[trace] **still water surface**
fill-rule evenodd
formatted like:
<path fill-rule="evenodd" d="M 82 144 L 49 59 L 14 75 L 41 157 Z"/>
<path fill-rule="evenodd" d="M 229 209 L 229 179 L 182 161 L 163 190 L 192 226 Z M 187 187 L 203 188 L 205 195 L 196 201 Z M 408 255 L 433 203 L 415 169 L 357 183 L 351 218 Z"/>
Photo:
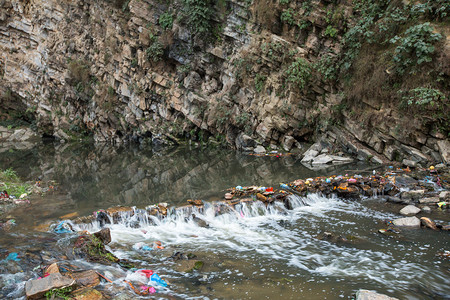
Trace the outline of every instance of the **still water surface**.
<path fill-rule="evenodd" d="M 404 299 L 448 299 L 450 292 L 448 285 L 449 262 L 436 257 L 436 253 L 449 249 L 449 233 L 424 230 L 403 230 L 400 237 L 387 237 L 377 233 L 386 219 L 397 218 L 400 207 L 388 204 L 378 199 L 348 200 L 311 195 L 306 198 L 291 197 L 294 210 L 287 211 L 284 207 L 276 205 L 268 209 L 257 203 L 235 207 L 238 213 L 229 213 L 216 216 L 213 207 L 196 213 L 196 217 L 204 220 L 210 225 L 206 229 L 181 213 L 162 220 L 153 219 L 140 210 L 132 220 L 111 226 L 112 237 L 111 250 L 117 256 L 142 263 L 170 281 L 170 288 L 158 288 L 158 295 L 164 297 L 206 299 L 258 299 L 282 297 L 286 299 L 350 299 L 359 288 L 369 289 Z M 47 144 L 23 150 L 3 149 L 0 153 L 0 166 L 4 169 L 12 166 L 25 179 L 56 180 L 59 184 L 58 192 L 42 198 L 34 198 L 32 204 L 11 212 L 19 224 L 9 232 L 0 232 L 1 251 L 23 252 L 32 247 L 63 253 L 67 241 L 66 237 L 35 231 L 36 226 L 51 221 L 55 222 L 64 214 L 76 212 L 81 216 L 116 205 L 134 206 L 141 208 L 160 202 L 166 202 L 172 205 L 184 205 L 188 199 L 220 200 L 226 188 L 241 185 L 276 186 L 280 183 L 302 178 L 336 174 L 355 173 L 370 166 L 362 164 L 347 165 L 314 172 L 303 166 L 296 157 L 255 157 L 224 150 L 204 150 L 185 147 L 156 152 L 150 148 L 97 146 L 82 144 L 57 145 Z M 116 267 L 93 264 L 78 261 L 73 263 L 81 267 L 98 269 L 123 288 L 117 299 L 128 299 L 134 295 L 123 284 L 123 279 L 133 280 L 136 275 Z M 23 295 L 23 284 L 20 280 L 29 275 L 30 271 L 13 275 L 7 273 L 15 266 L 8 266 L 0 277 L 0 295 L 4 298 L 16 298 Z M 177 272 L 177 263 L 167 258 L 177 251 L 196 254 L 205 264 L 202 271 L 188 274 Z M 358 237 L 356 242 L 342 244 L 316 239 L 323 231 L 330 231 L 340 235 Z M 154 240 L 160 240 L 166 249 L 144 252 L 136 246 L 142 243 L 151 245 Z M 99 229 L 98 223 L 77 226 L 93 232 Z"/>

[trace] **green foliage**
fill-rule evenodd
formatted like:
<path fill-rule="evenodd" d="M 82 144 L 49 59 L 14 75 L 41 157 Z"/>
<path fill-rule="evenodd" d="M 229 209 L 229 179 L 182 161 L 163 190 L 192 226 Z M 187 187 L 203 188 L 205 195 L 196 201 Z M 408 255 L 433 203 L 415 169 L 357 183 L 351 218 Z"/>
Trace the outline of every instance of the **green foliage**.
<path fill-rule="evenodd" d="M 331 25 L 328 25 L 324 32 L 324 35 L 333 38 L 337 35 L 338 31 L 338 30 Z"/>
<path fill-rule="evenodd" d="M 289 82 L 297 84 L 300 89 L 304 89 L 306 85 L 307 85 L 311 76 L 311 66 L 309 62 L 302 58 L 298 58 L 293 62 L 291 63 L 285 72 L 286 76 L 286 80 Z"/>
<path fill-rule="evenodd" d="M 290 0 L 279 0 L 279 3 L 282 5 L 286 5 L 290 3 Z"/>
<path fill-rule="evenodd" d="M 437 105 L 439 103 L 445 103 L 447 100 L 446 96 L 439 90 L 437 89 L 422 87 L 417 88 L 406 91 L 400 90 L 399 92 L 402 96 L 402 101 L 409 105 L 413 105 L 426 106 L 428 105 L 432 107 Z"/>
<path fill-rule="evenodd" d="M 17 199 L 21 195 L 25 193 L 30 194 L 32 189 L 31 185 L 28 184 L 21 181 L 21 180 L 17 174 L 13 169 L 9 168 L 0 172 L 0 190 L 6 190 L 10 195 L 14 195 Z"/>
<path fill-rule="evenodd" d="M 411 8 L 411 14 L 414 16 L 424 16 L 429 19 L 436 20 L 444 20 L 450 13 L 450 4 L 448 0 L 428 0 L 424 2 L 415 4 Z"/>
<path fill-rule="evenodd" d="M 287 8 L 289 9 L 284 9 L 280 16 L 280 20 L 283 22 L 288 24 L 288 25 L 292 26 L 296 24 L 295 19 L 295 14 L 292 8 Z"/>
<path fill-rule="evenodd" d="M 18 181 L 19 179 L 18 175 L 17 174 L 12 168 L 9 168 L 1 172 L 0 173 L 0 179 L 12 181 Z"/>
<path fill-rule="evenodd" d="M 213 9 L 212 8 L 214 5 L 211 0 L 183 0 L 184 7 L 183 12 L 184 15 L 187 20 L 188 25 L 195 34 L 207 34 L 211 33 L 213 27 L 212 24 Z"/>
<path fill-rule="evenodd" d="M 166 13 L 161 14 L 158 22 L 161 27 L 166 30 L 170 30 L 172 28 L 173 24 L 173 14 L 168 12 L 164 12 Z"/>
<path fill-rule="evenodd" d="M 442 35 L 438 33 L 433 33 L 434 29 L 429 22 L 409 27 L 404 34 L 403 37 L 396 36 L 391 39 L 391 43 L 398 44 L 395 50 L 395 54 L 393 58 L 398 73 L 402 74 L 409 69 L 409 73 L 412 74 L 416 72 L 416 66 L 432 61 L 432 55 L 435 50 L 434 43 L 438 41 L 442 38 Z"/>
<path fill-rule="evenodd" d="M 261 93 L 264 87 L 265 83 L 266 79 L 267 81 L 267 76 L 262 75 L 258 73 L 255 77 L 255 88 L 258 93 Z"/>
<path fill-rule="evenodd" d="M 157 62 L 162 60 L 162 57 L 164 53 L 164 49 L 162 44 L 157 40 L 156 36 L 152 35 L 150 35 L 151 44 L 146 50 L 146 56 L 149 61 Z"/>
<path fill-rule="evenodd" d="M 50 299 L 61 298 L 66 300 L 71 298 L 69 295 L 72 290 L 72 287 L 66 287 L 64 288 L 57 289 L 53 289 L 51 290 L 46 292 L 44 296 L 47 298 L 45 299 Z"/>
<path fill-rule="evenodd" d="M 337 79 L 338 69 L 336 61 L 336 56 L 333 56 L 329 54 L 327 54 L 323 56 L 314 64 L 314 69 L 318 71 L 325 80 L 335 80 Z"/>

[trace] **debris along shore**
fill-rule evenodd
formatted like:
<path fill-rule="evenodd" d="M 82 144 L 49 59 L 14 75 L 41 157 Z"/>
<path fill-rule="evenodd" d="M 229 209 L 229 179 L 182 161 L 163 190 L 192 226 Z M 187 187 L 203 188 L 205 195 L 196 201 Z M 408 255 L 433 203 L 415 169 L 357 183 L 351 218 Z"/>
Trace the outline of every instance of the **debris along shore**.
<path fill-rule="evenodd" d="M 286 210 L 292 209 L 294 201 L 301 201 L 309 194 L 317 193 L 331 197 L 335 195 L 346 198 L 357 199 L 364 197 L 381 197 L 387 201 L 415 207 L 422 210 L 427 207 L 431 210 L 448 210 L 450 197 L 448 168 L 432 168 L 416 170 L 387 168 L 385 172 L 363 175 L 357 174 L 352 176 L 346 175 L 300 179 L 287 183 L 281 183 L 279 187 L 237 186 L 224 191 L 224 199 L 220 201 L 188 200 L 186 205 L 178 207 L 171 207 L 166 203 L 160 203 L 142 209 L 121 206 L 97 211 L 91 215 L 62 221 L 51 227 L 50 231 L 65 238 L 65 259 L 55 258 L 41 263 L 44 267 L 33 273 L 32 279 L 28 280 L 25 286 L 26 298 L 35 299 L 45 296 L 68 296 L 83 299 L 88 296 L 96 299 L 113 294 L 115 289 L 125 290 L 130 297 L 137 296 L 143 297 L 157 293 L 168 293 L 170 284 L 164 271 L 149 268 L 145 262 L 122 259 L 111 252 L 110 247 L 104 247 L 112 241 L 108 224 L 122 224 L 139 230 L 140 222 L 150 225 L 155 224 L 156 220 L 175 215 L 187 222 L 193 221 L 201 227 L 210 226 L 201 216 L 202 212 L 212 208 L 216 216 L 223 214 L 235 214 L 237 218 L 246 218 L 245 207 L 253 204 L 277 209 L 281 207 Z M 176 264 L 176 268 L 181 272 L 189 273 L 203 268 L 203 262 L 196 258 L 195 254 L 178 252 L 174 249 L 164 249 L 165 245 L 158 241 L 154 241 L 150 244 L 138 243 L 132 247 L 143 253 L 152 251 L 152 255 L 157 252 Z M 423 217 L 418 224 L 416 220 L 413 225 L 405 221 L 388 220 L 386 233 L 396 234 L 402 226 L 422 226 L 437 230 L 449 230 L 448 224 L 437 224 L 428 218 Z M 86 261 L 114 267 L 115 272 L 103 273 L 68 264 L 67 259 Z M 60 270 L 55 272 L 50 271 L 50 263 L 56 263 Z M 331 241 L 336 240 L 326 232 L 322 235 Z M 417 214 L 417 210 L 408 210 L 405 215 Z M 20 255 L 8 259 L 13 261 L 20 259 Z M 102 280 L 105 284 L 99 286 Z"/>

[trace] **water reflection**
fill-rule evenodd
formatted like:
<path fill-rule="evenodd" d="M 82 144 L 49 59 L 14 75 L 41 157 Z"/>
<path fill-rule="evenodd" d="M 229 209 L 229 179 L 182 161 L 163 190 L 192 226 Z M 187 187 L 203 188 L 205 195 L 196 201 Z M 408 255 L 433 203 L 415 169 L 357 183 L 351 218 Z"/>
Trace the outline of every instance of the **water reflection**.
<path fill-rule="evenodd" d="M 41 179 L 46 180 L 56 180 L 76 208 L 103 208 L 115 205 L 130 205 L 143 206 L 158 202 L 167 202 L 174 205 L 183 203 L 190 198 L 208 199 L 223 196 L 223 190 L 232 186 L 253 184 L 272 185 L 295 179 L 342 171 L 350 167 L 342 166 L 317 172 L 304 168 L 297 156 L 278 157 L 256 157 L 221 149 L 204 149 L 184 147 L 155 151 L 151 148 L 142 148 L 130 145 L 118 147 L 78 143 L 74 144 L 55 144 L 51 143 L 38 145 L 28 149 L 11 149 L 0 151 L 0 163 L 3 168 L 11 167 L 18 171 L 19 175 L 29 180 Z"/>

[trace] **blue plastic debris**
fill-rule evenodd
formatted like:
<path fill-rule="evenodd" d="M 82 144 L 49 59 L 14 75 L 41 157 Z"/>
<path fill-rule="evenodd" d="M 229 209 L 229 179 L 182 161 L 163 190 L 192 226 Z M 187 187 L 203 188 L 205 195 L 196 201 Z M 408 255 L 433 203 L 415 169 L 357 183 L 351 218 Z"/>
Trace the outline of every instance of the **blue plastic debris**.
<path fill-rule="evenodd" d="M 280 188 L 285 189 L 290 189 L 290 188 L 287 184 L 281 183 L 280 184 Z"/>
<path fill-rule="evenodd" d="M 153 248 L 146 245 L 143 245 L 141 249 L 146 251 L 150 251 L 154 249 Z"/>
<path fill-rule="evenodd" d="M 152 275 L 150 279 L 152 281 L 163 287 L 167 287 L 167 283 L 161 278 L 160 277 L 159 275 L 155 273 L 155 274 Z"/>
<path fill-rule="evenodd" d="M 18 258 L 18 253 L 14 252 L 10 253 L 9 254 L 6 258 L 5 261 L 18 261 L 22 260 Z"/>
<path fill-rule="evenodd" d="M 53 231 L 59 234 L 65 233 L 69 233 L 72 232 L 70 224 L 69 224 L 65 221 L 61 221 Z"/>

